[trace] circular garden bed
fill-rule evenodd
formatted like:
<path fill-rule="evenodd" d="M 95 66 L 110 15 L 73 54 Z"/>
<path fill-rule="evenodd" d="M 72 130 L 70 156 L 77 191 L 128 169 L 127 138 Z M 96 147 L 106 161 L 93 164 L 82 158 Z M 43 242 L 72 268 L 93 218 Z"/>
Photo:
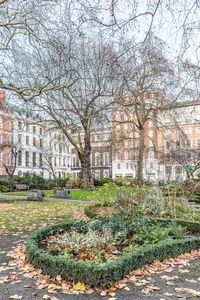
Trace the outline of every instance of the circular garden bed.
<path fill-rule="evenodd" d="M 28 258 L 34 267 L 42 269 L 44 273 L 48 274 L 52 276 L 60 275 L 65 279 L 76 282 L 82 282 L 93 287 L 100 287 L 105 288 L 122 279 L 130 272 L 156 260 L 164 260 L 192 250 L 200 248 L 200 223 L 183 221 L 179 220 L 139 218 L 131 220 L 128 223 L 114 217 L 86 222 L 70 222 L 65 224 L 53 226 L 37 231 L 30 236 L 27 245 Z"/>

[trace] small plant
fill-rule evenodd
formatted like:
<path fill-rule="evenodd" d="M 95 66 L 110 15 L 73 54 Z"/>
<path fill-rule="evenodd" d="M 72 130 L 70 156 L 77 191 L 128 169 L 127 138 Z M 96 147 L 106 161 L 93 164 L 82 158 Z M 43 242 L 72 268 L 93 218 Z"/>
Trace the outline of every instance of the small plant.
<path fill-rule="evenodd" d="M 4 185 L 0 185 L 0 192 L 9 192 L 10 191 L 9 187 Z"/>

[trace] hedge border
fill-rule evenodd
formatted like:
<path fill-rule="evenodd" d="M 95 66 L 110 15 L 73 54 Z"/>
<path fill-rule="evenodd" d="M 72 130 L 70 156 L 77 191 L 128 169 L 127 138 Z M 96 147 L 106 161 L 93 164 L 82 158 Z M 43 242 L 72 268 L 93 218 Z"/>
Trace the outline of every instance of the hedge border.
<path fill-rule="evenodd" d="M 98 203 L 98 204 L 86 206 L 84 209 L 84 212 L 87 217 L 91 219 L 93 219 L 97 217 L 98 217 L 98 215 L 92 208 L 100 207 L 102 205 Z"/>
<path fill-rule="evenodd" d="M 200 237 L 190 237 L 180 240 L 170 240 L 164 241 L 158 244 L 148 245 L 133 253 L 126 253 L 115 260 L 104 263 L 99 263 L 88 261 L 75 261 L 75 260 L 57 256 L 57 257 L 47 253 L 38 246 L 40 241 L 43 240 L 48 233 L 54 233 L 60 230 L 68 231 L 75 223 L 88 224 L 82 221 L 80 222 L 69 222 L 65 224 L 56 225 L 37 231 L 30 236 L 27 242 L 27 249 L 28 259 L 34 267 L 42 269 L 44 273 L 54 276 L 59 275 L 68 280 L 75 282 L 83 282 L 93 287 L 107 288 L 115 282 L 124 278 L 132 270 L 140 268 L 146 264 L 152 263 L 156 260 L 162 260 L 175 257 L 178 255 L 200 248 Z M 177 221 L 168 219 L 155 219 L 155 222 L 172 222 L 174 221 L 178 224 L 184 225 L 190 230 L 194 232 L 200 232 L 200 223 L 196 222 L 189 222 L 182 220 Z"/>

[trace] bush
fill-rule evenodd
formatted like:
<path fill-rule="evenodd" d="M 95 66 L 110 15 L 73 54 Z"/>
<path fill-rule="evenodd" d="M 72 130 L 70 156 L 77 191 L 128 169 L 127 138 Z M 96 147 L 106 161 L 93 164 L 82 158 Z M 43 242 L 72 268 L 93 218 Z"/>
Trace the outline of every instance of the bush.
<path fill-rule="evenodd" d="M 0 185 L 0 192 L 9 192 L 10 190 L 8 186 L 4 185 Z"/>
<path fill-rule="evenodd" d="M 102 185 L 106 184 L 114 182 L 113 181 L 113 179 L 108 177 L 104 177 L 106 178 L 102 178 L 101 181 Z"/>
<path fill-rule="evenodd" d="M 46 189 L 48 188 L 48 184 L 47 180 L 46 180 L 41 176 L 35 175 L 37 174 L 31 174 L 27 173 L 22 177 L 15 178 L 18 183 L 25 184 L 31 189 Z"/>
<path fill-rule="evenodd" d="M 102 180 L 101 179 L 97 179 L 93 178 L 94 187 L 95 186 L 102 186 L 103 184 L 102 185 Z"/>
<path fill-rule="evenodd" d="M 73 228 L 86 228 L 88 223 L 82 222 L 70 222 L 66 224 L 52 226 L 41 230 L 31 235 L 28 240 L 27 247 L 28 259 L 33 265 L 35 267 L 43 270 L 43 272 L 52 276 L 60 275 L 65 279 L 76 282 L 83 282 L 92 286 L 106 288 L 113 284 L 115 281 L 120 280 L 132 270 L 140 268 L 146 264 L 154 262 L 156 260 L 162 260 L 176 256 L 180 254 L 189 252 L 200 247 L 200 237 L 190 237 L 179 240 L 166 240 L 153 245 L 149 245 L 142 247 L 134 252 L 130 253 L 126 253 L 114 260 L 104 263 L 100 263 L 89 261 L 74 260 L 68 257 L 56 256 L 51 255 L 39 248 L 39 244 L 47 235 L 56 233 L 62 231 L 67 231 Z M 185 225 L 188 229 L 192 230 L 194 224 L 187 223 L 181 220 L 180 225 Z M 195 230 L 200 231 L 200 223 L 195 223 Z M 162 220 L 155 220 L 156 223 L 161 222 L 162 224 Z M 177 220 L 175 224 L 180 224 Z M 169 219 L 167 223 L 171 223 Z"/>

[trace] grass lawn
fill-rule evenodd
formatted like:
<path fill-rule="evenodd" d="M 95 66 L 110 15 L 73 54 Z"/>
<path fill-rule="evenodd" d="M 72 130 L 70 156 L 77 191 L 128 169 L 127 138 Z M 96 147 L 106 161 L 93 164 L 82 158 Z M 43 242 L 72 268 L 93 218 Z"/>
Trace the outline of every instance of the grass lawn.
<path fill-rule="evenodd" d="M 73 218 L 77 219 L 84 218 L 83 207 L 85 206 L 82 204 L 77 204 L 58 202 L 50 202 L 52 201 L 44 202 L 30 202 L 17 200 L 17 201 L 0 202 L 0 233 L 5 233 L 9 231 L 22 231 L 33 230 L 44 226 L 51 225 L 55 223 L 60 223 L 69 220 Z"/>
<path fill-rule="evenodd" d="M 106 191 L 98 190 L 99 189 L 93 190 L 85 190 L 73 189 L 72 191 L 71 189 L 70 199 L 79 200 L 86 200 L 90 201 L 95 200 L 93 201 L 98 200 L 100 201 L 105 199 L 110 196 L 111 196 L 116 193 L 116 191 L 115 189 L 111 189 L 105 192 Z M 21 191 L 19 192 L 15 192 L 5 193 L 4 195 L 26 196 L 27 196 L 27 191 Z M 54 195 L 54 191 L 53 190 L 49 190 L 45 191 L 45 197 L 50 197 Z"/>

